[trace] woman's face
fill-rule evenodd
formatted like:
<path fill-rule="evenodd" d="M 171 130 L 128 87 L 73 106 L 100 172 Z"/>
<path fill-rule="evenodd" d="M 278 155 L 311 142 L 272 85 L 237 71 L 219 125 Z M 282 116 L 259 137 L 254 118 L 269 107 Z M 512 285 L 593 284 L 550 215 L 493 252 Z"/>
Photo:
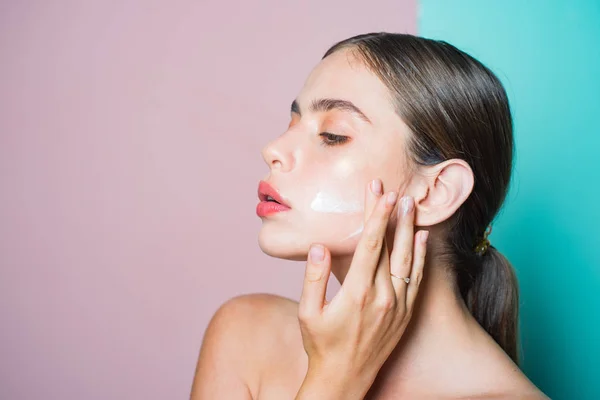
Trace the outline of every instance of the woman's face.
<path fill-rule="evenodd" d="M 263 156 L 270 170 L 264 180 L 276 189 L 291 209 L 261 217 L 263 222 L 259 235 L 259 244 L 263 252 L 275 257 L 304 261 L 311 243 L 320 243 L 328 247 L 334 257 L 353 254 L 363 228 L 365 188 L 372 179 L 382 179 L 384 191 L 399 190 L 401 196 L 409 178 L 409 164 L 404 152 L 408 129 L 393 109 L 389 92 L 381 81 L 347 50 L 341 50 L 322 60 L 312 71 L 292 106 L 290 123 L 287 130 L 263 149 Z M 350 111 L 353 104 L 359 111 Z M 362 118 L 360 112 L 368 119 Z"/>

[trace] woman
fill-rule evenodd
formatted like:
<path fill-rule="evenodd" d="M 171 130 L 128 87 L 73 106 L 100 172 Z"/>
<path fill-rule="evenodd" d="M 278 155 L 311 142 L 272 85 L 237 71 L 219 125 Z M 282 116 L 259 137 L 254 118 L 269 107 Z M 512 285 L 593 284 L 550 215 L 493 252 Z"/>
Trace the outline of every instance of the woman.
<path fill-rule="evenodd" d="M 511 265 L 488 241 L 490 225 L 503 202 L 509 185 L 513 152 L 512 122 L 506 93 L 496 76 L 478 61 L 445 42 L 403 34 L 373 33 L 350 38 L 334 45 L 313 70 L 291 108 L 291 121 L 287 131 L 265 147 L 262 154 L 271 171 L 260 185 L 257 212 L 264 222 L 259 235 L 260 248 L 267 254 L 284 259 L 307 260 L 303 292 L 299 303 L 274 295 L 259 294 L 236 297 L 222 306 L 211 320 L 202 345 L 192 392 L 192 399 L 343 399 L 546 398 L 517 367 L 517 285 Z M 326 284 L 331 271 L 343 286 L 329 303 L 325 298 Z"/>

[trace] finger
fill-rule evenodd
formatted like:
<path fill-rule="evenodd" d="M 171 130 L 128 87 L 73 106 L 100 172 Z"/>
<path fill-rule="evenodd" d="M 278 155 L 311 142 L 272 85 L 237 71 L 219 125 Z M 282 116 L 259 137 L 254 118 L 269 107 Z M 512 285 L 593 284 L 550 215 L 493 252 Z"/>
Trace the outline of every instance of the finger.
<path fill-rule="evenodd" d="M 365 190 L 365 199 L 364 222 L 366 223 L 374 210 L 378 201 L 382 194 L 382 183 L 380 179 L 374 179 L 367 186 L 367 190 Z"/>
<path fill-rule="evenodd" d="M 415 236 L 415 248 L 413 260 L 413 264 L 410 278 L 410 282 L 407 289 L 406 301 L 407 303 L 407 310 L 411 310 L 414 304 L 422 278 L 424 270 L 427 242 L 429 231 L 421 230 Z"/>
<path fill-rule="evenodd" d="M 330 253 L 324 246 L 316 244 L 311 246 L 306 266 L 305 275 L 301 297 L 299 304 L 298 317 L 310 317 L 320 314 L 326 299 L 326 292 L 328 280 L 330 272 Z"/>
<path fill-rule="evenodd" d="M 389 299 L 396 297 L 396 294 L 390 278 L 390 260 L 389 249 L 386 238 L 384 237 L 378 266 L 375 274 L 375 290 L 378 297 Z"/>
<path fill-rule="evenodd" d="M 344 281 L 345 287 L 350 288 L 359 288 L 364 287 L 365 283 L 373 284 L 384 238 L 391 212 L 397 200 L 397 192 L 390 192 L 379 199 L 371 216 L 366 223 L 365 229 L 358 242 L 349 271 Z"/>
<path fill-rule="evenodd" d="M 376 268 L 374 283 L 377 294 L 383 298 L 390 298 L 395 295 L 393 285 L 391 284 L 389 272 L 390 268 L 389 266 L 390 258 L 389 249 L 386 238 L 387 229 L 383 240 L 382 248 L 380 253 L 379 262 Z M 377 203 L 377 199 L 381 196 L 383 188 L 382 189 L 382 184 L 378 179 L 372 181 L 372 188 L 376 188 L 366 195 L 370 195 L 371 209 L 374 208 Z M 365 223 L 370 215 L 370 214 L 365 213 Z M 394 209 L 390 210 L 390 217 Z"/>
<path fill-rule="evenodd" d="M 414 199 L 409 196 L 404 196 L 400 201 L 398 209 L 398 220 L 395 233 L 392 253 L 390 259 L 390 273 L 403 278 L 409 278 L 412 268 L 414 231 Z M 400 301 L 406 301 L 406 295 L 407 283 L 403 280 L 390 275 L 397 296 Z"/>

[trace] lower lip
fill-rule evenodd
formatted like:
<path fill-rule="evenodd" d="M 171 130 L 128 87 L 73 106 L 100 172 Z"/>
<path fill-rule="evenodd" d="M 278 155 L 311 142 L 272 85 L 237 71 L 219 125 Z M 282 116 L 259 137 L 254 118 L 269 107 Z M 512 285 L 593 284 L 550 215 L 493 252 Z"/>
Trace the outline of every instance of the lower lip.
<path fill-rule="evenodd" d="M 261 201 L 256 208 L 256 212 L 259 217 L 263 217 L 277 213 L 290 210 L 290 207 L 274 202 L 270 201 Z"/>

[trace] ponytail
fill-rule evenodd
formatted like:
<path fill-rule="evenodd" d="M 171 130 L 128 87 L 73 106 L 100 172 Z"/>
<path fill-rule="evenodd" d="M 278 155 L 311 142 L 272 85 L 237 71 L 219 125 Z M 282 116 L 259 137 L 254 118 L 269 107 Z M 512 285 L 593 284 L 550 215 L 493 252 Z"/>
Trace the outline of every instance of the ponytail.
<path fill-rule="evenodd" d="M 490 245 L 484 255 L 478 256 L 480 267 L 469 285 L 459 285 L 467 288 L 465 301 L 471 313 L 481 326 L 485 329 L 518 366 L 518 348 L 517 344 L 518 324 L 518 285 L 514 269 L 508 260 L 497 249 Z"/>

